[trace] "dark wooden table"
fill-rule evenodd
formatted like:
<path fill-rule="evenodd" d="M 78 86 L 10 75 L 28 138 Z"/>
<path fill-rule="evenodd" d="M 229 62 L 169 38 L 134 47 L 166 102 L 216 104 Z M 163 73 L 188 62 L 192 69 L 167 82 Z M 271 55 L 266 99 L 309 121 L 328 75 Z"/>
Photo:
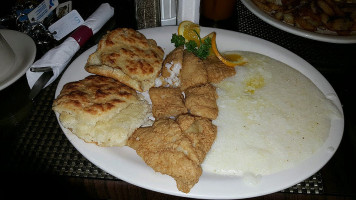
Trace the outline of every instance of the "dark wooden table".
<path fill-rule="evenodd" d="M 15 104 L 20 104 L 25 113 L 21 120 L 1 125 L 0 145 L 1 165 L 0 169 L 2 186 L 0 188 L 0 199 L 32 198 L 39 199 L 186 199 L 144 189 L 115 178 L 98 168 L 83 157 L 68 141 L 60 129 L 51 108 L 57 81 L 43 90 L 33 102 L 16 96 L 30 92 L 25 77 L 23 77 L 7 89 L 0 92 L 0 99 L 12 97 Z M 318 172 L 322 181 L 318 192 L 305 190 L 289 192 L 283 191 L 251 199 L 356 199 L 356 163 L 356 141 L 355 112 L 354 75 L 352 71 L 356 66 L 356 44 L 334 44 L 315 41 L 290 34 L 270 26 L 256 17 L 239 2 L 232 18 L 224 22 L 214 23 L 202 18 L 201 25 L 233 30 L 258 37 L 275 43 L 293 52 L 308 61 L 325 76 L 337 92 L 343 106 L 345 117 L 345 130 L 341 145 L 331 160 Z M 105 31 L 120 27 L 136 28 L 132 0 L 107 1 L 115 8 L 115 15 L 96 36 L 91 39 L 76 55 L 79 55 L 97 42 Z M 90 3 L 80 0 L 73 0 L 73 7 L 85 18 L 91 14 L 101 3 L 100 1 L 90 1 Z M 0 112 L 0 117 L 4 116 L 7 108 L 1 107 Z M 39 48 L 38 55 L 43 53 Z"/>

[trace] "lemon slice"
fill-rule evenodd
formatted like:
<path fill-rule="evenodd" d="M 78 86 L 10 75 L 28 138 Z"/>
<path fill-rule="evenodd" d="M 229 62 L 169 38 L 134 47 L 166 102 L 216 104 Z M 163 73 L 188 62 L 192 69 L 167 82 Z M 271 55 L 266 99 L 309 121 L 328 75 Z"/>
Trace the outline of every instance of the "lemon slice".
<path fill-rule="evenodd" d="M 218 51 L 216 43 L 216 33 L 214 32 L 210 34 L 212 34 L 212 49 L 214 53 L 218 58 L 220 60 L 226 65 L 232 67 L 234 67 L 238 65 L 243 65 L 247 63 L 247 61 L 241 55 L 233 53 L 234 54 L 225 54 L 223 55 Z"/>
<path fill-rule="evenodd" d="M 195 41 L 198 46 L 200 45 L 200 38 L 199 40 L 200 34 L 200 27 L 199 25 L 194 23 L 190 21 L 183 21 L 179 24 L 178 29 L 178 35 L 182 35 L 185 39 L 187 43 L 190 39 L 191 40 Z"/>

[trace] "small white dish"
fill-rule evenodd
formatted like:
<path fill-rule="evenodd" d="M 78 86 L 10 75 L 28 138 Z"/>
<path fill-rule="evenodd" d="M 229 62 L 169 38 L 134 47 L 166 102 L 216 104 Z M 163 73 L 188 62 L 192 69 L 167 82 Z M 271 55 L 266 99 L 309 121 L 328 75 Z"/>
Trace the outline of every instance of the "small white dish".
<path fill-rule="evenodd" d="M 10 45 L 9 45 L 7 41 L 0 32 L 0 61 L 1 59 L 0 66 L 0 71 L 2 72 L 0 75 L 0 79 L 4 77 L 3 76 L 7 74 L 7 70 L 8 71 L 12 68 L 15 63 L 16 56 Z"/>
<path fill-rule="evenodd" d="M 28 68 L 30 67 L 34 60 L 36 55 L 36 46 L 32 38 L 25 34 L 17 31 L 5 29 L 0 29 L 0 32 L 3 36 L 11 48 L 15 55 L 15 59 L 12 65 L 5 66 L 1 67 L 0 84 L 0 91 L 12 84 L 25 74 Z M 0 55 L 0 60 L 2 60 L 3 56 L 10 56 L 7 54 L 5 55 Z"/>
<path fill-rule="evenodd" d="M 292 26 L 281 21 L 276 19 L 269 15 L 258 7 L 250 0 L 241 0 L 242 3 L 254 14 L 259 18 L 269 24 L 277 28 L 295 35 L 314 40 L 319 41 L 333 43 L 347 44 L 350 43 L 356 43 L 356 35 L 344 36 L 325 34 L 308 31 Z"/>

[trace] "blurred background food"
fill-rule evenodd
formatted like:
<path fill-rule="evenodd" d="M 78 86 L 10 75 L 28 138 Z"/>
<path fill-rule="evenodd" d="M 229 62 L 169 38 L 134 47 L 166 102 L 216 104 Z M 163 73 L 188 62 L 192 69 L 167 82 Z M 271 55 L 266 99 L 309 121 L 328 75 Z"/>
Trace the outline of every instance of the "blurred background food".
<path fill-rule="evenodd" d="M 279 20 L 296 27 L 309 31 L 335 35 L 356 35 L 356 0 L 252 0 L 259 8 L 263 10 L 271 16 Z"/>

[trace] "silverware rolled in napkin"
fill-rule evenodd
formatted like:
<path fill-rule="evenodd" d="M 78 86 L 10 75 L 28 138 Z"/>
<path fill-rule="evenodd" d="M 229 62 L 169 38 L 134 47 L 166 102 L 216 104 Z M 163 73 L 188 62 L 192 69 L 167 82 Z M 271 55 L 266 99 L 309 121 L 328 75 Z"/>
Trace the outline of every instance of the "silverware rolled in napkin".
<path fill-rule="evenodd" d="M 53 72 L 51 68 L 50 69 L 50 70 L 43 73 L 42 74 L 38 80 L 36 81 L 31 90 L 29 95 L 29 99 L 32 100 L 35 98 L 45 85 L 46 85 L 53 75 Z"/>
<path fill-rule="evenodd" d="M 93 14 L 89 16 L 87 20 L 79 27 L 74 31 L 70 37 L 63 41 L 63 43 L 57 46 L 50 50 L 45 54 L 40 59 L 36 61 L 26 73 L 27 80 L 31 89 L 35 84 L 36 82 L 44 72 L 35 72 L 38 71 L 47 71 L 48 69 L 43 67 L 50 67 L 52 69 L 53 75 L 43 87 L 46 87 L 54 81 L 62 72 L 75 54 L 86 41 L 93 35 L 99 31 L 102 27 L 114 14 L 114 8 L 107 3 L 102 3 L 99 7 Z M 34 69 L 36 68 L 43 68 L 41 69 Z"/>

